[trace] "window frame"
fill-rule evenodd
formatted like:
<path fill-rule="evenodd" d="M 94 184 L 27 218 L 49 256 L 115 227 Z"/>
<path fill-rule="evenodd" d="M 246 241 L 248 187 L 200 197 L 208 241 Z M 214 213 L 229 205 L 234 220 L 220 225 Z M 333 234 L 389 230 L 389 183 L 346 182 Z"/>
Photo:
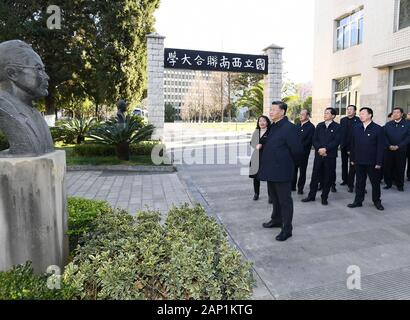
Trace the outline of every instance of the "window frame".
<path fill-rule="evenodd" d="M 345 15 L 340 17 L 334 21 L 335 29 L 334 51 L 337 52 L 345 50 L 362 44 L 364 40 L 363 32 L 364 26 L 364 5 Z M 357 43 L 352 45 L 352 27 L 355 23 L 357 28 L 356 39 Z M 345 20 L 346 20 L 346 24 L 340 24 Z M 351 18 L 356 15 L 358 16 L 353 19 Z M 341 42 L 342 47 L 339 46 L 340 42 Z M 340 35 L 342 35 L 342 39 L 340 39 Z M 345 38 L 345 33 L 348 35 Z"/>
<path fill-rule="evenodd" d="M 410 28 L 410 24 L 409 26 L 400 28 L 400 13 L 401 1 L 403 0 L 396 0 L 395 3 L 395 10 L 396 14 L 395 21 L 395 32 L 400 32 L 398 31 L 404 30 L 408 28 Z"/>
<path fill-rule="evenodd" d="M 333 84 L 332 89 L 333 87 L 332 94 L 332 102 L 333 108 L 335 108 L 338 112 L 338 116 L 341 117 L 346 115 L 347 110 L 347 106 L 352 105 L 358 105 L 358 104 L 360 100 L 360 87 L 359 90 L 352 90 L 353 82 L 353 78 L 363 76 L 360 74 L 354 74 L 356 75 L 351 75 L 339 78 L 334 79 L 332 80 Z M 348 88 L 346 89 L 348 90 L 340 91 L 336 91 L 337 87 L 337 81 L 339 81 L 343 79 L 350 79 L 349 83 L 350 83 Z M 342 108 L 341 106 L 336 106 L 337 100 L 337 96 L 340 95 L 342 100 L 344 95 L 346 96 L 346 108 Z M 344 113 L 342 113 L 342 110 L 344 110 Z"/>

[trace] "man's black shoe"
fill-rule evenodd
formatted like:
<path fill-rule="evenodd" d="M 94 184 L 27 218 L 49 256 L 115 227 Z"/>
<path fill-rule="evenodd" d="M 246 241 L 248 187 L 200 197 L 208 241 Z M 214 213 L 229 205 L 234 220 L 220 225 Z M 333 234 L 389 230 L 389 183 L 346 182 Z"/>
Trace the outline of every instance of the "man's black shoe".
<path fill-rule="evenodd" d="M 346 186 L 348 184 L 345 182 L 340 183 L 341 186 Z"/>
<path fill-rule="evenodd" d="M 259 195 L 257 194 L 255 194 L 253 198 L 254 202 L 255 201 L 259 200 Z"/>
<path fill-rule="evenodd" d="M 382 204 L 380 203 L 375 203 L 375 207 L 380 211 L 384 211 L 384 208 Z"/>
<path fill-rule="evenodd" d="M 282 231 L 276 238 L 277 241 L 282 242 L 283 242 L 292 237 L 292 234 L 290 233 L 286 233 Z"/>
<path fill-rule="evenodd" d="M 298 193 L 298 195 L 303 195 L 304 194 L 303 190 L 299 190 Z"/>
<path fill-rule="evenodd" d="M 404 192 L 404 187 L 398 187 L 397 189 L 399 190 L 397 191 Z"/>
<path fill-rule="evenodd" d="M 309 202 L 314 202 L 315 200 L 315 198 L 307 197 L 308 198 L 302 199 L 302 202 L 306 203 Z"/>
<path fill-rule="evenodd" d="M 334 193 L 338 192 L 337 191 L 336 187 L 333 185 L 331 188 L 331 192 Z"/>
<path fill-rule="evenodd" d="M 354 188 L 350 187 L 349 187 L 348 191 L 349 193 L 353 193 L 354 192 Z"/>
<path fill-rule="evenodd" d="M 275 224 L 272 220 L 266 223 L 263 223 L 263 227 L 268 229 L 275 228 L 282 228 L 282 225 L 280 224 Z"/>
<path fill-rule="evenodd" d="M 392 188 L 392 186 L 387 185 L 382 189 L 388 190 Z"/>
<path fill-rule="evenodd" d="M 348 205 L 347 207 L 350 208 L 356 208 L 364 206 L 360 203 L 358 203 L 354 202 L 354 203 Z"/>
<path fill-rule="evenodd" d="M 324 205 L 327 206 L 328 204 L 328 200 L 324 198 L 323 197 L 321 202 L 323 206 Z"/>

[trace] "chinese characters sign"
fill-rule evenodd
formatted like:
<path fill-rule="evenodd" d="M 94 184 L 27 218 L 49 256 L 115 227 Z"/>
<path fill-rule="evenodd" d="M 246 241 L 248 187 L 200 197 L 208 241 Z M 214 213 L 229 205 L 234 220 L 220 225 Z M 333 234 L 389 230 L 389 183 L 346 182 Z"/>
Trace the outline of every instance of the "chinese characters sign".
<path fill-rule="evenodd" d="M 238 54 L 215 52 L 199 51 L 179 49 L 174 49 L 166 48 L 164 58 L 164 68 L 177 69 L 202 70 L 211 71 L 239 72 L 244 73 L 253 73 L 268 74 L 268 57 L 261 55 L 252 55 Z"/>

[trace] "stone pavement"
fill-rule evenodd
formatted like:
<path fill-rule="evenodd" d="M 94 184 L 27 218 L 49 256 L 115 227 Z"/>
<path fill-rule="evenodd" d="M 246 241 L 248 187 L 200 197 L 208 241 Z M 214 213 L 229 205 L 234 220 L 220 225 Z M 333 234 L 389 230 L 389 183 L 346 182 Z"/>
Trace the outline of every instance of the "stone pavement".
<path fill-rule="evenodd" d="M 133 215 L 139 210 L 145 210 L 147 207 L 161 211 L 164 215 L 173 205 L 177 206 L 186 203 L 191 204 L 190 196 L 185 187 L 179 179 L 176 173 L 166 174 L 143 174 L 124 172 L 102 171 L 76 171 L 67 173 L 67 180 L 68 196 L 84 197 L 90 199 L 107 200 L 112 206 L 124 209 Z"/>
<path fill-rule="evenodd" d="M 294 237 L 283 243 L 276 242 L 274 238 L 278 233 L 279 229 L 269 230 L 263 229 L 261 224 L 269 220 L 272 208 L 267 201 L 266 183 L 262 183 L 260 201 L 256 202 L 252 201 L 253 194 L 252 181 L 246 176 L 240 176 L 240 165 L 182 165 L 178 166 L 179 174 L 189 187 L 191 194 L 222 222 L 235 243 L 249 260 L 253 262 L 258 284 L 254 294 L 254 299 L 410 299 L 410 184 L 406 183 L 406 193 L 400 193 L 393 189 L 388 191 L 383 190 L 382 199 L 387 211 L 382 212 L 376 211 L 371 203 L 370 186 L 363 208 L 352 210 L 345 206 L 353 201 L 353 195 L 348 193 L 345 187 L 338 186 L 338 193 L 329 195 L 330 206 L 324 207 L 318 202 L 306 204 L 301 203 L 302 196 L 294 195 Z M 359 266 L 361 273 L 361 290 L 347 290 L 348 266 Z M 308 170 L 308 183 L 310 179 L 312 158 Z M 338 171 L 338 183 L 340 178 Z"/>

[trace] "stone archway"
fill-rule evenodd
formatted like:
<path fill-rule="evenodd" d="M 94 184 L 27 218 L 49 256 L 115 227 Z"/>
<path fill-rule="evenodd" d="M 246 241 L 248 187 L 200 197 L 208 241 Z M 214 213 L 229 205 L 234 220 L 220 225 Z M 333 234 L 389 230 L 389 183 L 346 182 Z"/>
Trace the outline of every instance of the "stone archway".
<path fill-rule="evenodd" d="M 165 37 L 155 33 L 147 35 L 147 56 L 148 94 L 147 101 L 149 122 L 155 126 L 156 130 L 153 137 L 162 141 L 164 129 L 164 64 L 164 55 L 165 49 L 164 45 Z M 268 57 L 268 72 L 264 76 L 264 113 L 268 115 L 272 101 L 281 100 L 281 92 L 283 80 L 283 63 L 282 56 L 283 48 L 273 44 L 263 50 L 264 54 Z"/>

